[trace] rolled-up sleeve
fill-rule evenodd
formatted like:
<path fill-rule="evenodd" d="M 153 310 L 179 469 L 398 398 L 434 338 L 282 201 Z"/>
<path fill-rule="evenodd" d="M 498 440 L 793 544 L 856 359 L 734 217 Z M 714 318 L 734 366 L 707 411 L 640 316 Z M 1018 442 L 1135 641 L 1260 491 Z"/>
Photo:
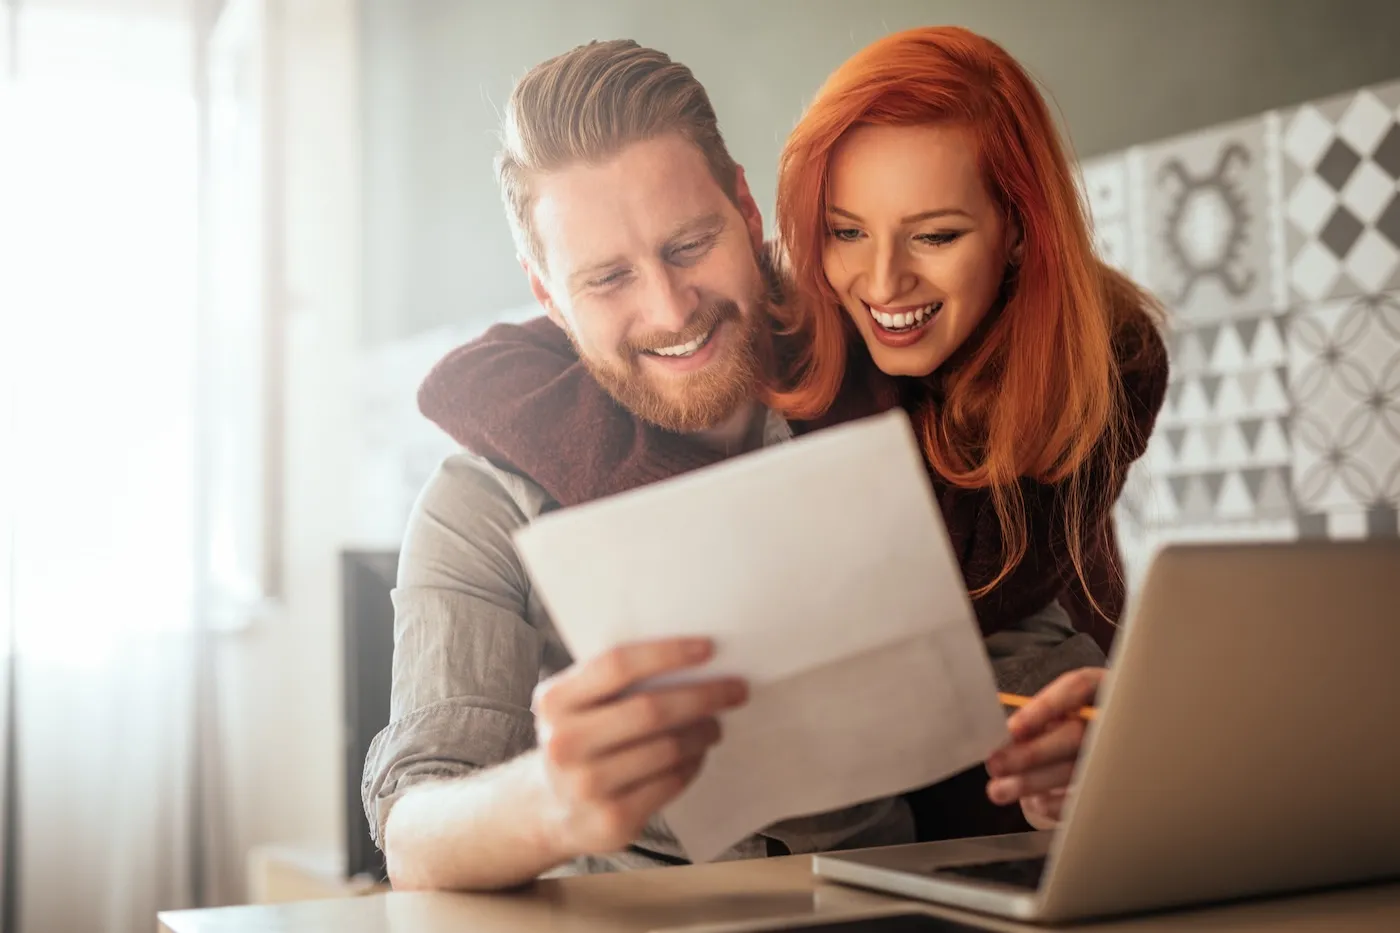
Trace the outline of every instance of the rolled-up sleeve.
<path fill-rule="evenodd" d="M 376 845 L 383 846 L 383 830 L 392 806 L 408 789 L 425 781 L 462 776 L 510 760 L 534 746 L 534 724 L 529 702 L 539 676 L 542 640 L 524 612 L 529 584 L 510 537 L 527 520 L 495 474 L 463 455 L 447 459 L 426 485 L 411 514 L 400 555 L 398 580 L 393 592 L 394 642 L 390 724 L 374 738 L 365 761 L 361 797 Z"/>

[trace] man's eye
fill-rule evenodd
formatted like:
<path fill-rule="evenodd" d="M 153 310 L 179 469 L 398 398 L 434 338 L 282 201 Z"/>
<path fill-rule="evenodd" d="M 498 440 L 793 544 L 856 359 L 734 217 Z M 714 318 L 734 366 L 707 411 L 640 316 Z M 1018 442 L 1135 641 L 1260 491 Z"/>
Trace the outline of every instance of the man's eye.
<path fill-rule="evenodd" d="M 693 258 L 705 252 L 712 246 L 716 239 L 715 235 L 707 235 L 675 246 L 671 251 L 671 256 L 681 258 Z"/>
<path fill-rule="evenodd" d="M 587 284 L 594 288 L 600 288 L 615 284 L 621 281 L 626 275 L 626 270 L 617 270 L 600 278 L 592 280 Z"/>

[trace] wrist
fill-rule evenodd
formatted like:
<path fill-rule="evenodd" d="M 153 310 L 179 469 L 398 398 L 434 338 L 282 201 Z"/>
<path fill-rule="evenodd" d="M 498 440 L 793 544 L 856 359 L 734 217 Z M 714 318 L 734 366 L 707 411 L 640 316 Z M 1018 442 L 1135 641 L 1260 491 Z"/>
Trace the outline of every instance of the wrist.
<path fill-rule="evenodd" d="M 522 777 L 528 790 L 531 817 L 528 835 L 532 848 L 552 866 L 569 862 L 585 854 L 569 843 L 562 807 L 549 779 L 543 754 L 538 748 L 524 755 Z"/>

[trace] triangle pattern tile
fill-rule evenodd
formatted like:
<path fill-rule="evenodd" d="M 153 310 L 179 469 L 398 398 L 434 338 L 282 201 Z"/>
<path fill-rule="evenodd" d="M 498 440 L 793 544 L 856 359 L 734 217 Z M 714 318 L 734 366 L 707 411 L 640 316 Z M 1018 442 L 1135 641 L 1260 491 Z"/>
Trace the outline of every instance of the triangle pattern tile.
<path fill-rule="evenodd" d="M 1266 470 L 1254 497 L 1256 512 L 1262 516 L 1282 516 L 1291 514 L 1294 510 L 1294 498 L 1292 493 L 1291 470 L 1287 467 L 1274 467 Z"/>
<path fill-rule="evenodd" d="M 1226 324 L 1221 327 L 1220 333 L 1210 357 L 1210 365 L 1212 370 L 1223 373 L 1230 373 L 1244 367 L 1247 357 L 1245 347 L 1236 325 Z"/>
<path fill-rule="evenodd" d="M 1236 376 L 1237 383 L 1244 398 L 1247 409 L 1252 412 L 1256 410 L 1255 404 L 1261 379 L 1261 372 L 1257 370 L 1251 370 L 1240 373 Z"/>
<path fill-rule="evenodd" d="M 1252 502 L 1258 502 L 1268 468 L 1260 467 L 1249 467 L 1240 471 L 1241 478 L 1245 485 Z"/>
<path fill-rule="evenodd" d="M 1216 514 L 1221 520 L 1237 520 L 1251 518 L 1255 513 L 1254 502 L 1244 480 L 1238 471 L 1231 470 L 1224 474 L 1222 483 L 1216 495 Z"/>
<path fill-rule="evenodd" d="M 1173 377 L 1168 385 L 1162 411 L 1158 417 L 1163 421 L 1175 418 L 1177 410 L 1179 406 L 1182 389 L 1182 382 L 1177 378 Z"/>
<path fill-rule="evenodd" d="M 1196 425 L 1187 429 L 1180 453 L 1177 460 L 1178 467 L 1188 470 L 1201 470 L 1209 468 L 1214 462 L 1213 452 L 1201 425 Z"/>
<path fill-rule="evenodd" d="M 1291 404 L 1286 389 L 1286 371 L 1280 367 L 1272 367 L 1261 371 L 1260 382 L 1253 400 L 1254 409 L 1262 413 L 1280 414 L 1287 411 Z"/>
<path fill-rule="evenodd" d="M 1215 402 L 1215 411 L 1221 418 L 1234 419 L 1250 414 L 1251 409 L 1238 376 L 1225 376 L 1223 380 Z"/>
<path fill-rule="evenodd" d="M 1226 473 L 1221 470 L 1204 472 L 1201 477 L 1205 485 L 1208 495 L 1213 507 L 1219 500 L 1220 492 L 1224 484 Z"/>
<path fill-rule="evenodd" d="M 1288 463 L 1292 460 L 1292 449 L 1280 419 L 1276 418 L 1266 418 L 1263 422 L 1257 441 L 1254 446 L 1254 461 L 1261 464 Z"/>
<path fill-rule="evenodd" d="M 1223 424 L 1216 422 L 1203 424 L 1200 429 L 1211 464 L 1219 460 L 1220 444 L 1224 429 Z"/>
<path fill-rule="evenodd" d="M 1212 374 L 1201 376 L 1199 381 L 1207 404 L 1211 411 L 1215 410 L 1217 397 L 1222 378 L 1222 376 Z"/>
<path fill-rule="evenodd" d="M 1197 474 L 1186 478 L 1185 490 L 1181 498 L 1181 520 L 1190 523 L 1203 523 L 1212 520 L 1214 511 L 1214 500 L 1207 486 L 1204 476 Z"/>
<path fill-rule="evenodd" d="M 1253 352 L 1253 346 L 1262 321 L 1258 318 L 1245 318 L 1235 323 L 1236 331 L 1247 359 Z"/>
<path fill-rule="evenodd" d="M 1222 329 L 1222 325 L 1216 324 L 1200 327 L 1197 332 L 1205 358 L 1208 362 L 1214 356 L 1216 345 Z"/>
<path fill-rule="evenodd" d="M 1266 318 L 1258 321 L 1258 330 L 1250 348 L 1249 361 L 1251 365 L 1263 367 L 1283 365 L 1287 359 L 1287 345 L 1278 320 L 1274 318 Z"/>
<path fill-rule="evenodd" d="M 1208 362 L 1208 357 L 1202 345 L 1198 334 L 1193 331 L 1187 331 L 1180 334 L 1180 338 L 1176 343 L 1176 357 L 1171 361 L 1173 368 L 1178 370 L 1183 376 L 1197 373 L 1206 369 Z"/>
<path fill-rule="evenodd" d="M 1223 465 L 1243 465 L 1251 461 L 1249 445 L 1247 445 L 1239 423 L 1235 421 L 1226 421 L 1220 425 L 1220 434 L 1216 446 L 1216 460 Z"/>
<path fill-rule="evenodd" d="M 1179 427 L 1165 428 L 1160 434 L 1164 439 L 1172 462 L 1179 460 L 1186 432 L 1185 428 Z"/>
<path fill-rule="evenodd" d="M 1237 426 L 1247 450 L 1247 454 L 1252 456 L 1256 450 L 1258 441 L 1263 424 L 1263 418 L 1248 418 L 1237 421 Z"/>
<path fill-rule="evenodd" d="M 1180 513 L 1187 499 L 1188 490 L 1191 480 L 1190 475 L 1175 475 L 1166 478 L 1166 485 L 1163 491 L 1168 494 L 1176 511 Z"/>
<path fill-rule="evenodd" d="M 1210 406 L 1198 379 L 1188 379 L 1184 381 L 1181 397 L 1175 414 L 1178 420 L 1189 422 L 1204 420 L 1210 416 Z"/>

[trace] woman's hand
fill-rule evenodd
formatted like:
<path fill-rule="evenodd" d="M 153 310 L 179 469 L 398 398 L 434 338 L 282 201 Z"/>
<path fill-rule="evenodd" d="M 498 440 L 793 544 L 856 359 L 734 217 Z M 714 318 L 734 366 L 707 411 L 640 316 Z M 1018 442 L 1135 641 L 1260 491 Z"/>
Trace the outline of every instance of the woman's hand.
<path fill-rule="evenodd" d="M 1105 668 L 1082 668 L 1061 676 L 1036 694 L 1027 705 L 1012 715 L 1008 721 L 1013 741 L 991 755 L 986 764 L 991 780 L 986 791 L 994 803 L 1004 805 L 1019 800 L 1028 822 L 1037 829 L 1054 828 L 1058 823 L 1085 733 L 1085 721 L 1077 715 L 1080 708 L 1092 704 L 1097 691 L 1107 673 Z"/>

